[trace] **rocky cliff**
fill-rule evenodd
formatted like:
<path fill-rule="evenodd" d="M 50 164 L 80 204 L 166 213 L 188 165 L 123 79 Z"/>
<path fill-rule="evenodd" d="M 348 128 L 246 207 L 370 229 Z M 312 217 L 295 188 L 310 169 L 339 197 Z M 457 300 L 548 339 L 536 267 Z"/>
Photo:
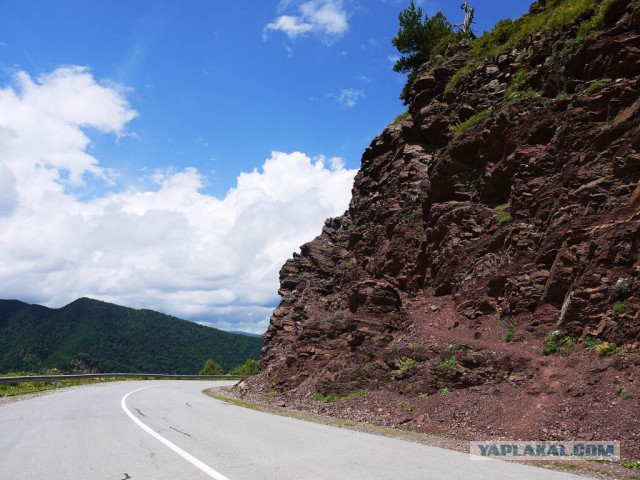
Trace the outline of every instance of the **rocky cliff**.
<path fill-rule="evenodd" d="M 408 117 L 391 125 L 365 150 L 348 211 L 341 217 L 327 220 L 321 234 L 284 265 L 280 275 L 282 301 L 273 314 L 265 340 L 260 375 L 240 386 L 241 392 L 269 392 L 278 402 L 390 424 L 399 424 L 421 431 L 448 432 L 473 439 L 479 435 L 531 439 L 620 439 L 625 456 L 640 457 L 640 341 L 640 11 L 634 1 L 609 1 L 598 33 L 577 38 L 585 15 L 549 34 L 533 35 L 510 50 L 475 64 L 464 46 L 424 68 L 415 82 Z M 533 4 L 531 15 L 544 6 Z"/>

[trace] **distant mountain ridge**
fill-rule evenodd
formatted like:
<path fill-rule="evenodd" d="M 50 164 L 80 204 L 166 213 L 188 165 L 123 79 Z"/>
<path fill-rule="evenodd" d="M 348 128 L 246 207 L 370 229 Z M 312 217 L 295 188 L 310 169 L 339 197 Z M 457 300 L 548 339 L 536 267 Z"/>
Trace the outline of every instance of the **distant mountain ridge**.
<path fill-rule="evenodd" d="M 230 331 L 230 333 L 231 333 L 248 336 L 253 337 L 262 337 L 262 335 L 247 332 L 239 331 Z"/>
<path fill-rule="evenodd" d="M 0 300 L 0 373 L 15 371 L 37 371 L 47 368 L 56 368 L 66 371 L 133 372 L 197 374 L 209 357 L 227 371 L 250 358 L 259 359 L 262 345 L 262 338 L 222 331 L 150 310 L 138 310 L 87 298 L 81 298 L 59 309 L 53 309 L 38 305 L 32 305 L 16 300 Z"/>

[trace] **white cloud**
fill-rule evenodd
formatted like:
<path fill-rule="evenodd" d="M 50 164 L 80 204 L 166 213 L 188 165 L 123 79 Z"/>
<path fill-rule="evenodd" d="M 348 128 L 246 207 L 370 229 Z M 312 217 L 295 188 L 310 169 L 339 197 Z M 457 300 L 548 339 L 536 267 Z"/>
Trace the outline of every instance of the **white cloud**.
<path fill-rule="evenodd" d="M 349 29 L 346 11 L 344 10 L 342 0 L 312 0 L 304 2 L 294 2 L 289 0 L 280 4 L 280 10 L 284 11 L 294 8 L 296 15 L 283 14 L 265 26 L 264 33 L 266 39 L 269 32 L 280 31 L 293 40 L 311 33 L 318 35 L 325 43 L 331 43 L 344 35 Z"/>
<path fill-rule="evenodd" d="M 319 157 L 312 159 L 302 153 L 273 152 L 260 168 L 238 175 L 237 183 L 223 199 L 201 193 L 204 177 L 195 167 L 176 171 L 156 171 L 150 175 L 158 187 L 145 191 L 112 192 L 83 202 L 66 189 L 70 183 L 81 189 L 84 177 L 110 178 L 113 174 L 86 151 L 90 143 L 86 128 L 124 136 L 127 124 L 136 116 L 120 87 L 100 85 L 85 68 L 65 67 L 34 80 L 24 73 L 17 75 L 17 85 L 0 89 L 0 290 L 3 298 L 15 298 L 58 307 L 84 295 L 129 306 L 149 308 L 235 330 L 264 331 L 272 308 L 277 301 L 278 271 L 286 259 L 302 244 L 318 235 L 325 218 L 341 214 L 347 207 L 355 171 L 345 169 L 342 159 Z"/>
<path fill-rule="evenodd" d="M 352 108 L 356 106 L 358 101 L 365 96 L 365 91 L 362 89 L 347 88 L 349 89 L 342 89 L 339 94 L 335 94 L 331 93 L 326 95 L 327 97 L 332 98 L 338 103 L 345 108 Z"/>

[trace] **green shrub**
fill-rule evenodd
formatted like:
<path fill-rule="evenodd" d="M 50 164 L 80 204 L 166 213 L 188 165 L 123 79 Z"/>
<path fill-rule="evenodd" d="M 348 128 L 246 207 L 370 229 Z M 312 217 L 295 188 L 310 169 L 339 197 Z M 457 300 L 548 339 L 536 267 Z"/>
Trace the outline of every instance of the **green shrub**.
<path fill-rule="evenodd" d="M 451 393 L 453 391 L 446 387 L 442 387 L 438 392 L 440 396 L 445 397 Z"/>
<path fill-rule="evenodd" d="M 593 337 L 588 336 L 583 339 L 583 344 L 588 348 L 594 348 L 603 342 L 600 339 Z"/>
<path fill-rule="evenodd" d="M 458 123 L 449 127 L 455 139 L 461 134 L 479 123 L 487 119 L 493 112 L 493 108 L 490 107 L 480 112 L 463 122 Z"/>
<path fill-rule="evenodd" d="M 596 346 L 595 349 L 596 353 L 600 356 L 604 356 L 611 355 L 615 354 L 618 351 L 617 347 L 614 343 L 608 342 L 605 341 Z"/>
<path fill-rule="evenodd" d="M 450 358 L 443 362 L 438 365 L 438 368 L 442 370 L 446 371 L 458 364 L 458 360 L 456 356 L 454 355 L 450 357 Z"/>
<path fill-rule="evenodd" d="M 420 393 L 418 396 L 418 398 L 425 399 L 423 398 L 428 398 L 429 394 L 427 393 Z"/>
<path fill-rule="evenodd" d="M 542 355 L 549 355 L 558 352 L 567 356 L 570 353 L 572 348 L 577 342 L 574 337 L 564 335 L 560 330 L 555 330 L 548 335 L 543 341 L 543 345 L 541 351 Z"/>
<path fill-rule="evenodd" d="M 400 375 L 404 374 L 409 370 L 413 368 L 417 365 L 417 361 L 410 357 L 403 357 L 396 359 L 395 364 L 397 368 L 396 373 Z"/>
<path fill-rule="evenodd" d="M 614 318 L 618 318 L 621 315 L 626 311 L 627 305 L 626 301 L 622 301 L 620 302 L 616 302 L 613 307 L 612 311 Z"/>
<path fill-rule="evenodd" d="M 447 347 L 447 350 L 450 352 L 455 352 L 461 349 L 461 347 L 459 344 L 453 343 Z"/>
<path fill-rule="evenodd" d="M 510 342 L 513 338 L 514 334 L 511 330 L 509 330 L 505 332 L 503 336 L 503 340 L 506 342 Z"/>
<path fill-rule="evenodd" d="M 425 345 L 419 343 L 415 343 L 411 345 L 411 349 L 414 351 L 421 351 L 426 349 Z"/>
<path fill-rule="evenodd" d="M 615 292 L 618 297 L 622 299 L 623 299 L 627 298 L 629 290 L 629 285 L 627 281 L 623 279 L 619 279 L 615 286 Z"/>
<path fill-rule="evenodd" d="M 504 204 L 499 206 L 495 208 L 495 212 L 496 218 L 498 225 L 502 225 L 510 222 L 514 219 L 507 211 L 508 205 Z"/>

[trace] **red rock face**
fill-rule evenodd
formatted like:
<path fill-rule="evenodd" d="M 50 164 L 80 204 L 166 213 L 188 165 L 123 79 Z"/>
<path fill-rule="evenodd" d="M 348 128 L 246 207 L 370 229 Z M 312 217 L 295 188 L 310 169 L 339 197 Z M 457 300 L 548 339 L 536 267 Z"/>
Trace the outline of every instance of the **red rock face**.
<path fill-rule="evenodd" d="M 446 82 L 468 56 L 461 51 L 433 71 L 422 73 L 415 84 L 409 118 L 390 126 L 365 150 L 348 211 L 341 217 L 327 220 L 321 235 L 303 247 L 280 271 L 282 302 L 274 313 L 265 340 L 260 374 L 243 388 L 280 394 L 283 401 L 313 406 L 313 393 L 345 395 L 366 389 L 370 394 L 353 402 L 372 421 L 383 415 L 370 410 L 384 394 L 417 405 L 407 419 L 407 411 L 398 415 L 417 429 L 443 429 L 466 434 L 521 434 L 519 438 L 613 438 L 627 443 L 630 452 L 640 455 L 638 408 L 640 345 L 640 11 L 623 1 L 607 15 L 605 32 L 570 46 L 576 27 L 546 39 L 534 38 L 529 43 L 482 66 L 460 81 L 452 93 L 445 93 Z M 557 329 L 565 339 L 556 353 L 542 355 L 546 337 Z M 513 408 L 501 406 L 499 414 L 491 407 L 500 396 L 507 396 Z M 611 352 L 598 354 L 592 343 L 611 342 Z M 526 79 L 514 92 L 508 88 L 522 70 Z M 486 118 L 456 128 L 482 111 Z M 437 392 L 449 389 L 445 405 Z"/>

